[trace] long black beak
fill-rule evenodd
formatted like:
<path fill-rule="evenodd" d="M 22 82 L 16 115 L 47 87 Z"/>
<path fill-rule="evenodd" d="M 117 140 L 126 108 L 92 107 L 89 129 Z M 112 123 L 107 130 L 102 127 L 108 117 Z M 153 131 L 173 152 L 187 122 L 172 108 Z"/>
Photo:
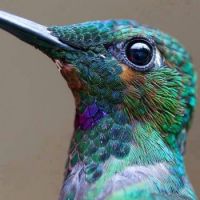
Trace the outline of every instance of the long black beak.
<path fill-rule="evenodd" d="M 52 35 L 51 35 L 50 31 L 48 31 L 47 27 L 34 22 L 14 15 L 6 12 L 4 11 L 0 11 L 0 28 L 1 28 L 10 33 L 14 35 L 21 40 L 30 44 L 41 50 L 45 49 L 59 49 L 72 50 L 73 48 L 62 42 L 57 38 Z"/>

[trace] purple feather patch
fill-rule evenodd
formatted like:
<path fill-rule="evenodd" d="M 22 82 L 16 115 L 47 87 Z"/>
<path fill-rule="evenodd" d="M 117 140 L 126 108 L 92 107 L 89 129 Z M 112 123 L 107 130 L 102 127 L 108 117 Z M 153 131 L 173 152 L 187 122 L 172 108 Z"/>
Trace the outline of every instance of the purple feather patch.
<path fill-rule="evenodd" d="M 87 106 L 83 113 L 78 113 L 76 114 L 75 125 L 76 128 L 79 128 L 83 130 L 87 130 L 90 129 L 95 126 L 100 119 L 106 115 L 106 113 L 101 110 L 94 102 L 92 105 Z"/>

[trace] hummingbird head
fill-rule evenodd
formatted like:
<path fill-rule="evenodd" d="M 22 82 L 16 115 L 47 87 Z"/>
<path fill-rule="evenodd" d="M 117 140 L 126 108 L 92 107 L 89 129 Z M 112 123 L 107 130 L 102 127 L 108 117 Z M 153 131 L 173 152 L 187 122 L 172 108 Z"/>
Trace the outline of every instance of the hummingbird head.
<path fill-rule="evenodd" d="M 51 58 L 57 65 L 61 73 L 66 80 L 75 97 L 77 108 L 81 113 L 89 105 L 95 102 L 105 113 L 113 113 L 119 110 L 125 114 L 131 123 L 138 122 L 147 123 L 160 131 L 163 135 L 171 133 L 176 135 L 188 128 L 193 109 L 195 105 L 195 75 L 189 54 L 177 40 L 159 30 L 143 25 L 131 20 L 113 20 L 88 22 L 71 25 L 46 27 L 13 15 L 0 11 L 0 27 L 39 49 Z"/>

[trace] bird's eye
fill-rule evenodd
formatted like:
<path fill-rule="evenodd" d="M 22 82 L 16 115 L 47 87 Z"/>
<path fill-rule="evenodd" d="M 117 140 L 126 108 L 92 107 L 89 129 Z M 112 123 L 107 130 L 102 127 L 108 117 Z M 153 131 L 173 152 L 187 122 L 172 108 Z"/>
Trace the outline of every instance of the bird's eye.
<path fill-rule="evenodd" d="M 118 60 L 134 69 L 138 71 L 145 71 L 149 70 L 154 67 L 159 67 L 163 64 L 163 60 L 162 57 L 153 40 L 142 37 L 136 37 L 131 40 L 124 43 L 125 42 L 119 43 L 109 48 L 109 50 Z"/>
<path fill-rule="evenodd" d="M 153 49 L 152 45 L 149 44 L 145 41 L 140 40 L 136 40 L 132 42 L 131 42 L 126 46 L 126 50 L 125 50 L 126 55 L 130 62 L 131 62 L 136 65 L 140 66 L 144 66 L 148 64 L 151 60 L 153 56 Z"/>

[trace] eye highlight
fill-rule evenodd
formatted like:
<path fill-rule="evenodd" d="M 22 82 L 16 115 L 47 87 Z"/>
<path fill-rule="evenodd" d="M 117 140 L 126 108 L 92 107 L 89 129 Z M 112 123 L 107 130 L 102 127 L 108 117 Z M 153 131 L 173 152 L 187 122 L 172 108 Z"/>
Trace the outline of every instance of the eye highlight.
<path fill-rule="evenodd" d="M 156 47 L 155 43 L 152 39 L 148 39 L 143 37 L 136 37 L 132 39 L 132 40 L 124 42 L 119 43 L 110 47 L 109 46 L 109 51 L 113 54 L 116 59 L 134 69 L 138 71 L 145 71 L 149 70 L 155 67 L 157 68 L 163 65 L 163 61 L 162 57 L 159 51 Z"/>
<path fill-rule="evenodd" d="M 125 51 L 126 55 L 130 62 L 131 62 L 136 65 L 143 66 L 148 64 L 151 60 L 153 56 L 153 49 L 152 45 L 148 44 L 147 42 L 140 39 L 139 40 L 135 40 L 132 42 L 130 42 L 127 46 Z"/>

